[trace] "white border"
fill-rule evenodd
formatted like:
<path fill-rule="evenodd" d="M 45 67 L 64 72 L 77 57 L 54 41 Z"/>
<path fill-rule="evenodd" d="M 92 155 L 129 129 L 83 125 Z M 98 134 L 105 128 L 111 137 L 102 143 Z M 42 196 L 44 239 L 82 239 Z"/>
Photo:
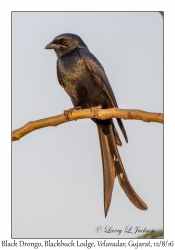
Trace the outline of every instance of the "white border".
<path fill-rule="evenodd" d="M 72 11 L 76 10 L 87 11 L 138 11 L 152 11 L 161 10 L 165 11 L 164 33 L 165 39 L 165 81 L 164 85 L 165 103 L 165 148 L 164 152 L 165 166 L 165 179 L 164 183 L 165 189 L 164 197 L 165 209 L 165 215 L 164 219 L 165 225 L 165 239 L 171 241 L 174 237 L 174 226 L 173 224 L 175 215 L 174 194 L 174 185 L 175 169 L 173 156 L 175 151 L 174 141 L 175 135 L 175 120 L 174 115 L 175 93 L 175 48 L 175 34 L 174 30 L 175 16 L 175 1 L 171 0 L 167 1 L 124 1 L 94 1 L 89 0 L 88 3 L 83 1 L 75 1 L 68 0 L 63 5 L 63 1 L 32 1 L 34 0 L 27 1 L 13 0 L 1 2 L 0 25 L 0 32 L 1 36 L 0 41 L 0 63 L 1 67 L 0 82 L 0 112 L 1 118 L 0 133 L 0 205 L 0 239 L 12 241 L 11 238 L 11 146 L 10 142 L 11 112 L 11 11 Z M 31 241 L 35 242 L 38 240 L 33 240 Z M 125 242 L 129 240 L 121 240 Z"/>

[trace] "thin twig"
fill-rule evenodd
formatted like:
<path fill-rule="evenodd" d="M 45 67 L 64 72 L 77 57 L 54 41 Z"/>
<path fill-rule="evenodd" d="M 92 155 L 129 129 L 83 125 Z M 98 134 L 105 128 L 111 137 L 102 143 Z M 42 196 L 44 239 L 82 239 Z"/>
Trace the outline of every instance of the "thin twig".
<path fill-rule="evenodd" d="M 46 127 L 51 126 L 56 126 L 69 121 L 87 118 L 97 118 L 103 120 L 111 118 L 119 118 L 126 119 L 141 120 L 145 122 L 154 122 L 163 123 L 163 114 L 159 113 L 145 112 L 146 111 L 136 110 L 129 110 L 114 108 L 110 108 L 112 109 L 85 109 L 72 111 L 70 110 L 66 111 L 66 115 L 64 114 L 39 120 L 28 122 L 27 124 L 20 128 L 12 132 L 12 141 L 18 140 L 29 133 L 35 130 Z"/>

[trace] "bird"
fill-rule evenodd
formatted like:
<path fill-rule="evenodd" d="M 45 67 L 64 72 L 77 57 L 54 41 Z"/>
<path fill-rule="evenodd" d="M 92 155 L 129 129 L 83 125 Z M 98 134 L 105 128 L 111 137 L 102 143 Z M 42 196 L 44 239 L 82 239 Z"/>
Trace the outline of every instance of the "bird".
<path fill-rule="evenodd" d="M 117 102 L 113 91 L 103 67 L 96 57 L 92 54 L 80 36 L 70 33 L 65 33 L 55 37 L 44 49 L 52 49 L 56 52 L 57 60 L 57 76 L 59 84 L 60 84 L 69 96 L 73 104 L 74 108 L 81 107 L 81 109 L 100 107 L 104 109 L 114 108 L 118 108 Z M 135 191 L 130 183 L 126 173 L 118 150 L 118 146 L 123 146 L 112 118 L 111 119 L 101 120 L 94 117 L 93 121 L 97 126 L 101 151 L 103 169 L 104 209 L 105 218 L 107 216 L 111 201 L 115 178 L 117 177 L 121 187 L 132 204 L 140 210 L 147 210 L 148 207 Z M 128 143 L 128 139 L 122 120 L 118 117 L 117 120 L 118 124 L 122 132 L 126 142 Z"/>

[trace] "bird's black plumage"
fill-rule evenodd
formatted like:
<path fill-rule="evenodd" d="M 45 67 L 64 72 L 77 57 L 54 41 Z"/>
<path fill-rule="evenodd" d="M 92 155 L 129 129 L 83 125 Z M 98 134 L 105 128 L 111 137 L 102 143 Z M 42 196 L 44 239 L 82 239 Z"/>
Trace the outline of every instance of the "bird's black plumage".
<path fill-rule="evenodd" d="M 65 90 L 70 97 L 75 108 L 80 105 L 82 109 L 100 106 L 105 109 L 106 108 L 118 107 L 115 97 L 104 70 L 102 66 L 95 56 L 91 53 L 86 45 L 80 37 L 74 34 L 67 33 L 55 37 L 54 40 L 45 47 L 47 49 L 54 49 L 57 55 L 57 75 L 59 83 Z M 138 208 L 142 210 L 146 210 L 147 206 L 136 193 L 132 187 L 128 179 L 123 166 L 117 147 L 117 145 L 121 146 L 122 144 L 112 119 L 103 120 L 93 119 L 97 126 L 99 135 L 103 167 L 104 191 L 104 204 L 105 216 L 106 216 L 110 205 L 115 176 L 117 176 L 120 184 L 130 201 Z M 126 132 L 121 119 L 117 118 L 117 121 L 127 143 L 128 141 Z"/>

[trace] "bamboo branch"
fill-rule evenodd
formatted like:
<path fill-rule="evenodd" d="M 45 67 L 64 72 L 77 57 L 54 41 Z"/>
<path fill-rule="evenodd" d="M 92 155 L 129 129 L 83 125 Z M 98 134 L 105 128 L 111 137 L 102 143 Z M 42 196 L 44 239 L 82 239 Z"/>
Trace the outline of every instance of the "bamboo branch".
<path fill-rule="evenodd" d="M 28 122 L 27 124 L 20 128 L 12 132 L 12 141 L 18 140 L 29 133 L 35 130 L 46 127 L 51 126 L 56 126 L 69 121 L 87 118 L 97 118 L 103 120 L 111 118 L 117 118 L 128 119 L 141 120 L 145 122 L 154 122 L 163 123 L 163 114 L 159 113 L 145 112 L 146 111 L 136 110 L 128 110 L 115 108 L 107 109 L 98 109 L 94 108 L 92 109 L 88 109 L 76 110 L 72 111 L 71 109 L 60 115 L 39 120 Z"/>

